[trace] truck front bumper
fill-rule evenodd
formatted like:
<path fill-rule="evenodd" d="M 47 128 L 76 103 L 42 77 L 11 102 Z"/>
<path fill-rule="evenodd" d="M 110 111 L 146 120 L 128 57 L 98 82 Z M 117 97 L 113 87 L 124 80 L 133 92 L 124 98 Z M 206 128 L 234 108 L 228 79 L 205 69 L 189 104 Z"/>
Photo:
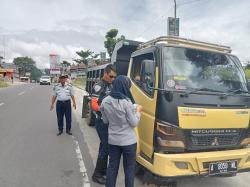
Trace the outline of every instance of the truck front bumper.
<path fill-rule="evenodd" d="M 247 148 L 232 150 L 195 153 L 170 154 L 154 153 L 154 158 L 152 163 L 146 161 L 140 156 L 137 161 L 154 175 L 161 177 L 177 178 L 191 176 L 204 176 L 209 175 L 209 164 L 220 161 L 237 160 L 238 166 L 237 172 L 243 172 L 250 171 L 250 147 Z"/>

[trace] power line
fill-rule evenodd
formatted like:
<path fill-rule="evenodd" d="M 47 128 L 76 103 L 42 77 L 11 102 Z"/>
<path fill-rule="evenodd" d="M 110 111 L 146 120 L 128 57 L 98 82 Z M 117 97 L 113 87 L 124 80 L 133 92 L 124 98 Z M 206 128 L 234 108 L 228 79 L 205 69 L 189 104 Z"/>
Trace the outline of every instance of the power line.
<path fill-rule="evenodd" d="M 160 16 L 157 18 L 153 20 L 152 24 L 145 29 L 143 31 L 140 35 L 140 36 L 146 33 L 153 28 L 153 27 L 160 19 L 165 17 L 167 13 L 170 13 L 168 12 L 174 8 L 172 6 L 171 8 L 167 10 L 165 14 Z"/>
<path fill-rule="evenodd" d="M 159 22 L 159 20 L 165 17 L 167 13 L 173 9 L 173 7 L 169 8 L 171 9 L 168 9 L 164 15 L 162 15 L 154 20 L 150 26 L 143 30 L 142 34 L 140 34 L 140 36 L 146 33 L 152 29 L 155 24 Z M 177 8 L 181 6 L 186 5 L 199 1 L 202 1 L 200 0 L 190 0 L 192 1 L 188 1 L 181 3 L 178 4 L 180 5 L 177 5 Z"/>
<path fill-rule="evenodd" d="M 202 1 L 200 0 L 190 0 L 192 1 L 187 1 L 179 4 L 179 7 L 185 5 L 193 3 L 198 1 Z"/>

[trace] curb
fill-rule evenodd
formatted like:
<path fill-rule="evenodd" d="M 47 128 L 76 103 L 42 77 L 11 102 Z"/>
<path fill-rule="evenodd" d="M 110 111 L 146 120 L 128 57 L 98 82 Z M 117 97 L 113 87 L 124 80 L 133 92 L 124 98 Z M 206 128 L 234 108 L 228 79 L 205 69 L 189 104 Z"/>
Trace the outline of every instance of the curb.
<path fill-rule="evenodd" d="M 76 85 L 72 85 L 75 87 L 79 89 L 83 90 L 85 89 L 81 87 Z"/>

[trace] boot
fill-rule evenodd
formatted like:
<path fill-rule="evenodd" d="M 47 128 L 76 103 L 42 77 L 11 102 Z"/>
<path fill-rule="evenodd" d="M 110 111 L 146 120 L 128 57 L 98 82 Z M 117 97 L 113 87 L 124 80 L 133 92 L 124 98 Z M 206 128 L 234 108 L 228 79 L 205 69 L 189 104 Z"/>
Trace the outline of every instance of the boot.
<path fill-rule="evenodd" d="M 106 183 L 106 177 L 103 176 L 103 171 L 102 173 L 103 169 L 102 168 L 104 164 L 102 163 L 106 161 L 103 159 L 98 158 L 97 161 L 95 170 L 92 176 L 92 178 L 93 182 L 100 183 L 98 184 L 105 185 Z"/>
<path fill-rule="evenodd" d="M 107 172 L 107 168 L 108 158 L 106 158 L 102 160 L 101 172 L 104 178 L 106 179 Z"/>

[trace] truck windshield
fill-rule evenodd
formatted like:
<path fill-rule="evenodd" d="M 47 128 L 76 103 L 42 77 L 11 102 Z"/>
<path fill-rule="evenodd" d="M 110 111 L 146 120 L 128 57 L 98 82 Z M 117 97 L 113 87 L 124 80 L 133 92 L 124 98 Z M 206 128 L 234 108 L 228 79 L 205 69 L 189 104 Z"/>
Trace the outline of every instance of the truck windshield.
<path fill-rule="evenodd" d="M 247 86 L 247 82 L 245 77 L 244 72 L 237 57 L 230 55 L 225 54 L 194 49 L 171 47 L 164 47 L 163 50 L 163 85 L 165 89 L 188 90 L 196 89 L 205 90 L 211 90 L 217 92 L 231 92 L 235 90 L 240 90 L 243 92 L 248 92 Z"/>

